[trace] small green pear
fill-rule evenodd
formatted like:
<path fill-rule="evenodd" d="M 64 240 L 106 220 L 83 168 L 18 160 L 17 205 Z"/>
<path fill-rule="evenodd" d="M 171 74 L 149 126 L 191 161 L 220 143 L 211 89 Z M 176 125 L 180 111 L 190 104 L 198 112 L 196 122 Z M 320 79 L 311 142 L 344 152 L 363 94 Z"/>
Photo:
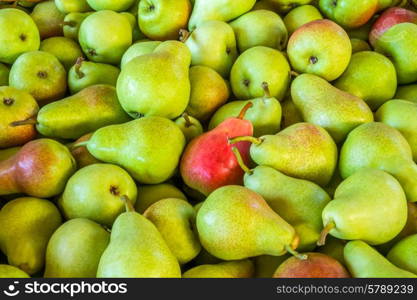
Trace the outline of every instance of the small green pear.
<path fill-rule="evenodd" d="M 0 278 L 30 278 L 30 276 L 25 272 L 16 267 L 9 265 L 4 264 L 0 264 Z"/>
<path fill-rule="evenodd" d="M 135 210 L 142 214 L 150 206 L 154 203 L 160 200 L 168 198 L 173 198 L 177 199 L 188 200 L 187 199 L 183 192 L 173 185 L 168 183 L 161 183 L 163 184 L 147 185 L 141 185 L 140 189 L 138 189 L 138 199 L 135 204 Z"/>
<path fill-rule="evenodd" d="M 302 5 L 294 8 L 290 10 L 283 20 L 288 31 L 290 35 L 300 27 L 312 21 L 319 20 L 323 19 L 323 18 L 319 10 L 315 6 L 311 5 Z"/>
<path fill-rule="evenodd" d="M 413 234 L 401 240 L 393 246 L 387 255 L 387 259 L 392 263 L 398 267 L 413 273 L 417 275 L 417 234 Z"/>
<path fill-rule="evenodd" d="M 61 63 L 67 71 L 74 65 L 79 57 L 83 57 L 83 53 L 79 45 L 73 40 L 69 38 L 63 37 L 53 37 L 46 39 L 41 42 L 40 50 L 46 52 L 53 54 Z"/>
<path fill-rule="evenodd" d="M 32 11 L 31 16 L 33 20 L 36 24 L 38 28 L 40 35 L 41 39 L 44 39 L 55 36 L 62 36 L 63 32 L 62 26 L 62 22 L 64 21 L 65 14 L 60 11 L 53 0 L 41 2 L 36 4 Z"/>
<path fill-rule="evenodd" d="M 200 265 L 190 269 L 183 273 L 183 278 L 249 278 L 253 277 L 254 271 L 254 265 L 252 261 L 247 259 L 248 260 L 233 261 L 227 262 L 223 262 L 216 264 L 210 264 Z"/>
<path fill-rule="evenodd" d="M 202 134 L 203 134 L 204 130 L 200 122 L 195 118 L 190 116 L 186 113 L 183 114 L 183 115 L 175 120 L 176 125 L 180 128 L 184 135 L 187 143 L 196 137 Z"/>
<path fill-rule="evenodd" d="M 124 68 L 127 64 L 129 62 L 133 59 L 139 56 L 152 53 L 155 49 L 155 48 L 161 44 L 161 42 L 159 41 L 142 40 L 137 42 L 128 48 L 124 54 L 121 60 L 121 68 Z"/>

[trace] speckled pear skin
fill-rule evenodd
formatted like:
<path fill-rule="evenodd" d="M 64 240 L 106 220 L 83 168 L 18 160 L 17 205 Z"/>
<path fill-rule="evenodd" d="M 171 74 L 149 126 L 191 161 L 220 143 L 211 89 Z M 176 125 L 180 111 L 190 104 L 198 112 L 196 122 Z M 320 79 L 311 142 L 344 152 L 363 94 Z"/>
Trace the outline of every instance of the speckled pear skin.
<path fill-rule="evenodd" d="M 323 227 L 322 220 L 322 211 L 330 199 L 326 192 L 319 186 L 309 181 L 290 177 L 272 168 L 265 166 L 259 166 L 252 170 L 252 174 L 245 174 L 244 179 L 245 186 L 262 196 L 272 209 L 294 227 L 300 239 L 300 243 L 297 249 L 299 251 L 310 251 L 314 249 Z"/>
<path fill-rule="evenodd" d="M 146 117 L 139 119 L 118 125 L 113 125 L 101 128 L 95 132 L 89 141 L 87 147 L 90 153 L 98 159 L 104 162 L 118 164 L 124 168 L 137 180 L 142 183 L 149 184 L 155 184 L 163 182 L 172 176 L 177 166 L 185 144 L 185 137 L 181 131 L 175 123 L 167 119 L 159 117 Z"/>
<path fill-rule="evenodd" d="M 246 260 L 235 261 L 223 262 L 216 264 L 210 264 L 200 265 L 188 270 L 183 273 L 183 278 L 249 278 L 253 277 L 254 271 L 254 263 L 250 260 L 246 259 Z"/>
<path fill-rule="evenodd" d="M 0 278 L 30 278 L 30 276 L 25 272 L 16 267 L 10 265 L 4 264 L 0 264 Z"/>
<path fill-rule="evenodd" d="M 375 169 L 365 169 L 355 173 L 340 184 L 335 193 L 334 200 L 330 201 L 324 209 L 322 215 L 324 226 L 334 222 L 335 227 L 329 233 L 338 239 L 352 240 L 360 239 L 372 245 L 378 245 L 388 242 L 401 232 L 407 221 L 407 201 L 403 190 L 400 184 L 394 177 L 383 171 Z"/>
<path fill-rule="evenodd" d="M 197 228 L 202 246 L 211 254 L 223 260 L 235 260 L 262 255 L 270 255 L 279 256 L 286 253 L 285 246 L 296 247 L 298 243 L 294 228 L 285 221 L 271 209 L 262 197 L 254 192 L 244 187 L 232 185 L 222 187 L 211 193 L 204 202 L 197 214 Z"/>
<path fill-rule="evenodd" d="M 41 108 L 37 116 L 37 130 L 45 136 L 69 139 L 78 139 L 83 135 L 108 125 L 127 122 L 131 119 L 124 111 L 121 107 L 118 100 L 115 88 L 109 85 L 94 85 L 84 89 L 78 93 L 62 100 L 51 103 Z"/>
<path fill-rule="evenodd" d="M 268 135 L 261 137 L 262 142 L 259 144 L 252 144 L 250 150 L 251 158 L 259 165 L 269 166 L 289 176 L 312 181 L 324 187 L 330 180 L 337 165 L 337 149 L 336 145 L 329 134 L 321 127 L 308 123 L 297 123 L 281 131 L 275 135 Z"/>
<path fill-rule="evenodd" d="M 361 99 L 348 93 L 341 91 L 333 86 L 325 80 L 317 76 L 309 74 L 302 74 L 293 81 L 291 88 L 291 92 L 292 98 L 295 104 L 300 111 L 305 121 L 322 127 L 328 131 L 337 144 L 342 142 L 346 137 L 349 132 L 359 125 L 373 121 L 373 116 L 372 112 L 365 102 Z"/>
<path fill-rule="evenodd" d="M 385 124 L 377 122 L 373 122 L 360 126 L 350 133 L 340 151 L 339 169 L 342 177 L 345 178 L 363 168 L 375 168 L 383 170 L 394 176 L 401 184 L 406 194 L 408 202 L 417 202 L 417 166 L 412 159 L 412 154 L 411 149 L 407 141 L 399 131 Z"/>
<path fill-rule="evenodd" d="M 344 257 L 348 268 L 353 277 L 358 278 L 417 278 L 417 275 L 397 267 L 390 262 L 376 250 L 364 242 L 359 240 L 357 241 L 352 241 L 347 244 L 344 249 Z"/>
<path fill-rule="evenodd" d="M 0 233 L 0 247 L 2 251 L 8 258 L 9 264 L 18 267 L 30 275 L 35 274 L 43 268 L 45 260 L 45 255 L 47 244 L 51 235 L 61 225 L 61 216 L 56 206 L 51 202 L 46 200 L 35 198 L 26 197 L 16 199 L 9 202 L 4 206 L 0 212 L 0 224 L 2 229 Z"/>

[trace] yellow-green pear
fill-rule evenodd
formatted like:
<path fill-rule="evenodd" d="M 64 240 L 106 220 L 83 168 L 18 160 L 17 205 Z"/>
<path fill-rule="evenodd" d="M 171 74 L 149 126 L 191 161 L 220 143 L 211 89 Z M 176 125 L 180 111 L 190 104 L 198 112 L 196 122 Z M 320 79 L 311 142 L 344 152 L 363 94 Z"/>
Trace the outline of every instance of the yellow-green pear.
<path fill-rule="evenodd" d="M 30 278 L 30 276 L 25 272 L 16 267 L 10 265 L 4 264 L 0 264 L 0 278 Z"/>
<path fill-rule="evenodd" d="M 187 199 L 183 192 L 173 185 L 168 183 L 160 183 L 162 184 L 146 185 L 141 185 L 138 190 L 137 197 L 138 199 L 135 204 L 135 210 L 142 214 L 150 206 L 154 203 L 162 199 L 171 198 L 187 200 Z"/>

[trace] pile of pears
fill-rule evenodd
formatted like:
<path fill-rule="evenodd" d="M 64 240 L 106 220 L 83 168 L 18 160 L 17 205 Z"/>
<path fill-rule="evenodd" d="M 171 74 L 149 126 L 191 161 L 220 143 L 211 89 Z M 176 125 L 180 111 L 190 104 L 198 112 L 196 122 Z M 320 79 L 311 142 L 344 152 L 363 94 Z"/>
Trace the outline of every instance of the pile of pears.
<path fill-rule="evenodd" d="M 417 278 L 417 1 L 384 0 L 90 0 L 2 1 L 0 12 L 0 277 L 95 278 L 272 278 L 337 278 Z"/>

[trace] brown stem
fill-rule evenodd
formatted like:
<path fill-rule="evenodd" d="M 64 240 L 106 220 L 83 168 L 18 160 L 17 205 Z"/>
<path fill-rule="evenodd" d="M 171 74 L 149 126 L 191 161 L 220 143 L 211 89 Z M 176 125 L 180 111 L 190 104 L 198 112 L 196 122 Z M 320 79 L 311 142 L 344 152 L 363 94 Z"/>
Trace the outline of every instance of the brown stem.
<path fill-rule="evenodd" d="M 262 143 L 264 141 L 260 138 L 258 138 L 251 136 L 239 136 L 241 137 L 229 138 L 229 144 L 235 144 L 235 143 L 244 141 L 249 142 L 253 144 L 258 145 Z"/>
<path fill-rule="evenodd" d="M 329 223 L 328 223 L 323 229 L 320 235 L 320 237 L 317 243 L 318 246 L 322 246 L 325 245 L 326 240 L 327 236 L 330 232 L 332 230 L 336 227 L 335 223 L 333 221 Z"/>
<path fill-rule="evenodd" d="M 188 128 L 192 126 L 194 126 L 194 124 L 192 123 L 190 118 L 188 114 L 187 113 L 183 113 L 182 117 L 183 117 L 186 123 L 185 122 L 185 127 Z"/>
<path fill-rule="evenodd" d="M 296 77 L 300 75 L 298 72 L 291 70 L 290 73 L 291 76 Z"/>
<path fill-rule="evenodd" d="M 74 69 L 76 73 L 79 78 L 80 79 L 84 77 L 86 75 L 79 69 L 82 67 L 82 63 L 86 60 L 82 57 L 78 57 L 74 67 Z"/>
<path fill-rule="evenodd" d="M 14 127 L 28 125 L 36 125 L 37 123 L 36 115 L 31 117 L 25 120 L 15 121 L 11 123 L 10 122 L 10 126 Z"/>
<path fill-rule="evenodd" d="M 243 171 L 247 174 L 251 175 L 253 174 L 253 170 L 252 170 L 247 166 L 246 165 L 237 147 L 232 147 L 232 151 L 234 154 L 239 165 Z"/>
<path fill-rule="evenodd" d="M 263 82 L 262 84 L 262 88 L 264 91 L 264 98 L 271 98 L 271 92 L 270 94 L 269 86 L 267 82 Z"/>
<path fill-rule="evenodd" d="M 248 102 L 243 108 L 237 117 L 237 118 L 242 120 L 247 112 L 252 106 L 253 108 L 253 104 L 252 102 Z"/>
<path fill-rule="evenodd" d="M 184 29 L 180 29 L 179 34 L 179 41 L 182 41 L 180 42 L 185 43 L 187 41 L 191 34 L 188 30 Z"/>
<path fill-rule="evenodd" d="M 125 204 L 126 212 L 135 212 L 135 210 L 132 204 L 132 203 L 127 195 L 123 195 L 122 197 L 121 195 L 121 199 Z"/>

